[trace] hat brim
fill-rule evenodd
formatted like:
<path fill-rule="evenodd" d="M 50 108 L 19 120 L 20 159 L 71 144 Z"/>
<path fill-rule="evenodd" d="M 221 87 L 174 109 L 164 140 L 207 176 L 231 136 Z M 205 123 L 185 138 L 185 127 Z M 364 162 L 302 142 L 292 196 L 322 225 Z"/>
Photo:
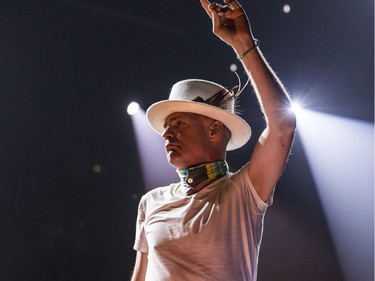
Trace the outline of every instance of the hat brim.
<path fill-rule="evenodd" d="M 156 103 L 150 106 L 147 111 L 146 114 L 147 121 L 154 131 L 161 135 L 164 130 L 165 119 L 171 114 L 177 112 L 188 112 L 203 115 L 222 122 L 231 132 L 231 138 L 228 143 L 227 148 L 228 151 L 236 149 L 241 147 L 247 143 L 251 136 L 251 129 L 247 122 L 240 117 L 225 110 L 207 104 L 190 101 L 174 100 L 164 100 Z"/>

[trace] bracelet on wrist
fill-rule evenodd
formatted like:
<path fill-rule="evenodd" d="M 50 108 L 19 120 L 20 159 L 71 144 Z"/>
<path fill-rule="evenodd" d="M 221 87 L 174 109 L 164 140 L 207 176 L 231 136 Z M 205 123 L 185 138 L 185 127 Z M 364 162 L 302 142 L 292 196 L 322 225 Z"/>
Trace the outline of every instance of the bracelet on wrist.
<path fill-rule="evenodd" d="M 243 59 L 246 55 L 255 49 L 259 46 L 259 40 L 255 39 L 254 40 L 254 46 L 252 47 L 241 55 L 242 56 L 237 56 L 238 61 L 239 60 Z"/>

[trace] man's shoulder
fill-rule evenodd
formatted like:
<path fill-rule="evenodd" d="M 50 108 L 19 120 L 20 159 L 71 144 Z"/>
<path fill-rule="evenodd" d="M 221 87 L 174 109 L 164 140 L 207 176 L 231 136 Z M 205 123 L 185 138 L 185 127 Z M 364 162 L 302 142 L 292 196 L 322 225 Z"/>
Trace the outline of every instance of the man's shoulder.
<path fill-rule="evenodd" d="M 167 193 L 171 193 L 169 192 L 179 184 L 177 183 L 171 183 L 171 184 L 163 186 L 160 186 L 152 189 L 146 192 L 143 196 L 145 198 L 154 198 L 165 195 Z"/>

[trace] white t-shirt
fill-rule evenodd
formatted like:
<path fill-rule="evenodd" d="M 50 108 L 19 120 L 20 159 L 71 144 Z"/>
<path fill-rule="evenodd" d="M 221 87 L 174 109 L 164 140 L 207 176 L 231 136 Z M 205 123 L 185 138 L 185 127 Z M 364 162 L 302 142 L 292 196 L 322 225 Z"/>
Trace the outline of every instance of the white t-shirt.
<path fill-rule="evenodd" d="M 239 172 L 222 177 L 195 194 L 188 196 L 178 191 L 179 184 L 173 184 L 151 190 L 141 198 L 139 205 L 134 250 L 148 253 L 148 262 L 146 276 L 146 281 L 199 281 L 218 280 L 233 281 L 256 281 L 259 249 L 263 230 L 263 220 L 265 212 L 272 200 L 268 203 L 263 202 L 253 187 L 244 166 Z"/>

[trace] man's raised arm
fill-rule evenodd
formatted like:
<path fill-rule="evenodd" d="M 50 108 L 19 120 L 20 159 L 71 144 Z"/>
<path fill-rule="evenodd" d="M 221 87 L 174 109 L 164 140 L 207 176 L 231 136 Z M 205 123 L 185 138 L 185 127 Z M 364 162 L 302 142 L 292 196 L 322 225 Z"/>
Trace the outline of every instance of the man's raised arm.
<path fill-rule="evenodd" d="M 238 58 L 241 62 L 250 78 L 266 122 L 266 128 L 260 136 L 251 156 L 248 171 L 251 180 L 255 188 L 260 196 L 264 201 L 268 201 L 278 180 L 281 175 L 288 157 L 293 140 L 296 123 L 295 115 L 290 110 L 291 104 L 286 91 L 282 84 L 265 59 L 258 47 L 259 43 L 253 36 L 247 16 L 240 5 L 237 1 L 225 0 L 223 4 L 210 3 L 206 0 L 201 0 L 201 4 L 212 20 L 213 28 L 213 33 L 233 48 Z"/>

